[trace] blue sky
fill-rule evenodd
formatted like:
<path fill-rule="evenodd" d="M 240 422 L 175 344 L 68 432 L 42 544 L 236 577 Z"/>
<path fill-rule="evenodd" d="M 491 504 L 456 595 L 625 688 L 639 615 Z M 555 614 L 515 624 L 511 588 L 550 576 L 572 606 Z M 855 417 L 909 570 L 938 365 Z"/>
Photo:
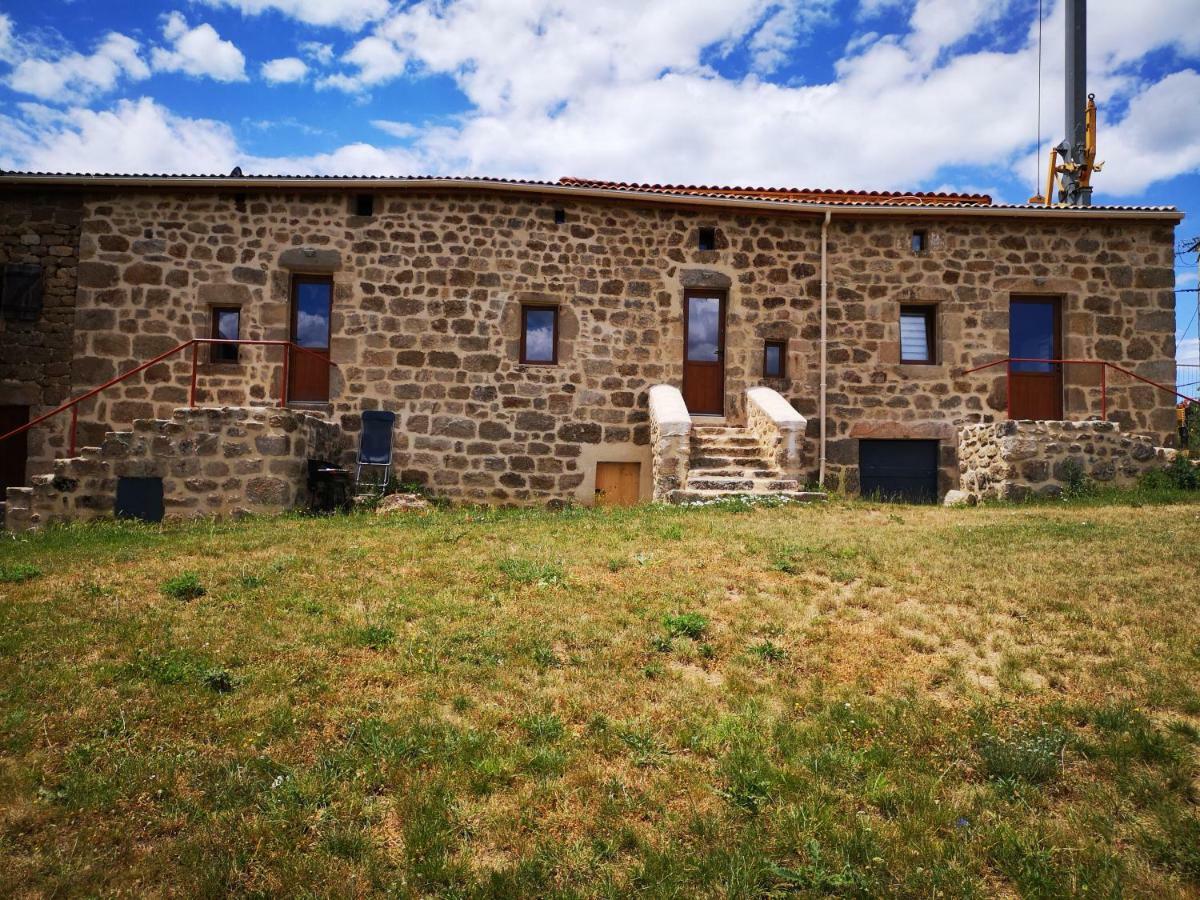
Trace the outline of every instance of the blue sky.
<path fill-rule="evenodd" d="M 907 189 L 986 190 L 1002 201 L 1021 202 L 1033 192 L 1037 161 L 1038 0 L 282 0 L 179 0 L 167 3 L 0 0 L 0 167 L 45 170 L 189 172 L 273 172 L 357 174 L 467 174 L 543 178 L 567 175 L 638 181 Z M 1089 5 L 1089 85 L 1101 104 L 1100 158 L 1108 164 L 1095 180 L 1097 203 L 1172 204 L 1200 215 L 1200 20 L 1195 0 L 1093 0 Z M 1062 10 L 1058 0 L 1042 0 L 1042 148 L 1062 137 Z M 1180 362 L 1200 363 L 1195 293 L 1179 293 Z M 1195 256 L 1179 258 L 1179 289 L 1197 287 Z M 1199 215 L 1180 228 L 1180 239 L 1200 234 Z"/>

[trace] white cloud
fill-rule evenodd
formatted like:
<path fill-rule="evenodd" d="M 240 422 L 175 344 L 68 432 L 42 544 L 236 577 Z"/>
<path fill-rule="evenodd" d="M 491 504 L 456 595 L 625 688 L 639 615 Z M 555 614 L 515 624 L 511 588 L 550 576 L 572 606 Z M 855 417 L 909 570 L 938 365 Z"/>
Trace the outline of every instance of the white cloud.
<path fill-rule="evenodd" d="M 308 67 L 301 59 L 294 57 L 286 57 L 272 60 L 262 64 L 261 73 L 264 79 L 273 84 L 294 82 L 303 80 L 308 71 Z"/>
<path fill-rule="evenodd" d="M 299 49 L 303 55 L 307 57 L 316 64 L 322 66 L 328 66 L 333 60 L 334 54 L 334 50 L 331 44 L 312 41 L 300 43 Z"/>
<path fill-rule="evenodd" d="M 389 5 L 388 0 L 201 0 L 204 4 L 215 7 L 223 6 L 237 8 L 245 15 L 257 15 L 269 11 L 275 11 L 311 25 L 332 26 L 358 32 L 365 24 L 379 19 L 388 13 Z"/>
<path fill-rule="evenodd" d="M 371 122 L 372 126 L 398 139 L 407 140 L 415 136 L 419 133 L 419 129 L 411 123 L 376 119 Z"/>
<path fill-rule="evenodd" d="M 13 90 L 47 100 L 62 102 L 84 99 L 115 88 L 123 76 L 137 81 L 149 77 L 150 71 L 140 56 L 138 42 L 121 33 L 111 32 L 105 36 L 92 54 L 87 56 L 75 52 L 51 58 L 29 56 L 20 60 L 7 80 Z M 0 32 L 10 60 L 20 53 L 19 43 L 11 37 L 11 22 L 6 18 Z"/>
<path fill-rule="evenodd" d="M 7 62 L 15 62 L 18 57 L 13 35 L 12 20 L 8 15 L 0 13 L 0 61 Z"/>
<path fill-rule="evenodd" d="M 231 42 L 221 38 L 213 27 L 206 23 L 190 28 L 182 14 L 173 11 L 166 18 L 163 28 L 163 37 L 171 43 L 171 48 L 155 47 L 152 52 L 152 64 L 157 71 L 179 72 L 198 77 L 209 77 L 221 82 L 246 81 L 244 54 Z"/>
<path fill-rule="evenodd" d="M 1160 81 L 1147 87 L 1131 99 L 1125 117 L 1114 125 L 1101 122 L 1099 155 L 1105 163 L 1104 171 L 1094 180 L 1103 190 L 1119 195 L 1137 194 L 1165 175 L 1200 170 L 1200 74 L 1188 68 L 1166 76 Z"/>

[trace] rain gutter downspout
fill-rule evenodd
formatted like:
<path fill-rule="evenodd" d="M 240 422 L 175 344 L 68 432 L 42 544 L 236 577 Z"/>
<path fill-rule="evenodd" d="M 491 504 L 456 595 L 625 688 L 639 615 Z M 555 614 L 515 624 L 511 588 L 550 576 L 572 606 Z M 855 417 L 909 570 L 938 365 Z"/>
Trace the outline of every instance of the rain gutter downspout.
<path fill-rule="evenodd" d="M 826 472 L 826 449 L 827 443 L 826 426 L 827 364 L 827 323 L 828 253 L 827 249 L 828 231 L 831 220 L 831 210 L 826 209 L 821 231 L 820 319 L 820 376 L 819 409 L 819 469 L 818 484 L 824 489 Z"/>

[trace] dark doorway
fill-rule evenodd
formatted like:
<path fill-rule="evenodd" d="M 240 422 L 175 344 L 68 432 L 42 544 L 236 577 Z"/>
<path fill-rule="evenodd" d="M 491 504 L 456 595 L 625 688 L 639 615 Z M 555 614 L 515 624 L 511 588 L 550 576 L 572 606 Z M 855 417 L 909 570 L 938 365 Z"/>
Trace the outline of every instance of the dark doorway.
<path fill-rule="evenodd" d="M 163 480 L 158 477 L 121 477 L 118 481 L 114 511 L 116 517 L 151 522 L 161 522 L 164 516 Z"/>
<path fill-rule="evenodd" d="M 685 298 L 683 397 L 689 412 L 695 414 L 724 415 L 724 378 L 725 296 L 721 293 L 687 292 Z"/>
<path fill-rule="evenodd" d="M 305 276 L 293 277 L 292 296 L 291 339 L 295 344 L 312 352 L 290 351 L 288 400 L 302 402 L 323 402 L 329 400 L 330 366 L 322 360 L 329 360 L 330 354 L 331 315 L 333 285 L 330 276 Z"/>
<path fill-rule="evenodd" d="M 1009 357 L 1016 359 L 1058 359 L 1062 358 L 1061 337 L 1061 306 L 1058 298 L 1026 297 L 1013 297 L 1010 306 L 1010 338 Z M 1015 362 L 1011 364 L 1008 415 L 1010 419 L 1061 420 L 1063 416 L 1063 377 L 1061 363 Z"/>
<path fill-rule="evenodd" d="M 0 501 L 4 500 L 4 491 L 9 487 L 20 487 L 25 485 L 27 455 L 28 457 L 27 440 L 28 432 L 23 432 L 0 442 Z M 29 422 L 29 406 L 3 405 L 0 408 L 0 435 L 3 435 Z"/>
<path fill-rule="evenodd" d="M 863 496 L 884 500 L 917 503 L 936 503 L 938 499 L 938 468 L 939 442 L 935 440 L 859 440 L 860 491 Z"/>

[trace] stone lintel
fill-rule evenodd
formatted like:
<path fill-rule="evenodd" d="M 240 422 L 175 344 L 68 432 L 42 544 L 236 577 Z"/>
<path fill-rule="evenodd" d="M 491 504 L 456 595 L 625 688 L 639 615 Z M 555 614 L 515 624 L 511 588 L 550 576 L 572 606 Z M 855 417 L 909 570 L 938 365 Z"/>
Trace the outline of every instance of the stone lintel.
<path fill-rule="evenodd" d="M 291 270 L 315 272 L 331 272 L 339 270 L 342 264 L 340 251 L 331 249 L 297 248 L 291 248 L 282 252 L 279 259 L 280 267 Z"/>
<path fill-rule="evenodd" d="M 900 421 L 860 422 L 853 423 L 850 432 L 850 438 L 881 439 L 917 439 L 930 440 L 934 439 L 953 441 L 957 441 L 957 429 L 953 422 L 906 422 Z"/>
<path fill-rule="evenodd" d="M 732 279 L 727 275 L 716 271 L 703 269 L 682 269 L 679 276 L 680 284 L 686 289 L 728 290 L 732 285 Z"/>

